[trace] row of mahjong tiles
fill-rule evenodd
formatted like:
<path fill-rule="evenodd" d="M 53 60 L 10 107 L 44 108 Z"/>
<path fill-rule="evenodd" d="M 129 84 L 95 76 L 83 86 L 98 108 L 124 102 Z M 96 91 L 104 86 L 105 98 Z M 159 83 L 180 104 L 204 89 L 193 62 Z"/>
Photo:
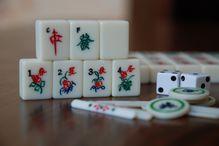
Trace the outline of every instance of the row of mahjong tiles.
<path fill-rule="evenodd" d="M 211 76 L 211 82 L 215 83 L 219 83 L 219 78 L 218 74 L 219 72 L 219 52 L 214 52 L 210 53 L 200 52 L 199 53 L 195 52 L 171 52 L 167 53 L 155 52 L 130 52 L 129 56 L 138 58 L 140 61 L 140 65 L 141 83 L 146 83 L 150 82 L 155 83 L 156 81 L 156 76 L 158 72 L 165 69 L 172 70 L 178 70 L 187 73 L 195 72 L 207 74 Z"/>
<path fill-rule="evenodd" d="M 119 96 L 140 96 L 140 83 L 139 60 L 137 59 L 110 60 L 88 60 L 84 61 L 76 60 L 47 61 L 35 59 L 20 59 L 20 97 L 25 100 L 41 99 L 58 98 L 70 98 L 91 97 L 98 97 Z"/>

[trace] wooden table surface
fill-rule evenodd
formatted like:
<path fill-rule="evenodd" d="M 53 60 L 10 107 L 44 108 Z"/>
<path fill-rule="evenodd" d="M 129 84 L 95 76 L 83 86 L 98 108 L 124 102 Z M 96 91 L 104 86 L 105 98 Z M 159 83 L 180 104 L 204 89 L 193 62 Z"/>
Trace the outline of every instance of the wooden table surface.
<path fill-rule="evenodd" d="M 4 37 L 0 37 L 1 52 L 0 55 L 0 111 L 0 146 L 40 146 L 49 145 L 53 146 L 60 145 L 66 146 L 70 145 L 83 146 L 141 146 L 152 145 L 156 146 L 163 145 L 171 146 L 204 145 L 219 145 L 219 120 L 214 120 L 190 117 L 185 117 L 174 120 L 159 120 L 155 119 L 149 122 L 134 120 L 136 121 L 127 120 L 79 110 L 72 110 L 69 105 L 72 99 L 58 100 L 23 101 L 19 98 L 18 91 L 18 62 L 19 58 L 34 57 L 35 51 L 34 47 L 30 48 L 26 47 L 22 48 L 20 43 L 25 44 L 25 46 L 33 46 L 33 37 L 23 43 L 22 36 L 23 32 L 13 32 L 9 35 L 5 34 Z M 145 100 L 149 100 L 155 97 L 155 85 L 151 84 L 145 84 L 147 85 L 142 85 L 140 97 L 122 98 L 115 98 L 113 99 Z M 211 95 L 215 97 L 219 100 L 219 84 L 213 84 L 211 90 Z M 111 98 L 91 98 L 95 100 L 98 99 L 100 100 L 109 99 Z M 219 107 L 218 101 L 216 105 Z"/>

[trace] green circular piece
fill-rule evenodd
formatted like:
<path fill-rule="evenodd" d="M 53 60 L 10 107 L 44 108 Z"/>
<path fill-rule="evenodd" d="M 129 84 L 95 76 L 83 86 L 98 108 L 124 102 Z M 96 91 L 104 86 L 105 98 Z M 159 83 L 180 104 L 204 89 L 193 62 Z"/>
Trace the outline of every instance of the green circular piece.
<path fill-rule="evenodd" d="M 178 87 L 180 88 L 175 88 L 171 89 L 169 95 L 175 98 L 183 99 L 188 100 L 201 100 L 207 98 L 209 95 L 209 91 L 208 91 L 204 89 L 199 88 L 185 87 Z"/>
<path fill-rule="evenodd" d="M 161 98 L 150 101 L 147 105 L 146 109 L 157 118 L 162 119 L 174 119 L 182 116 L 189 112 L 189 104 L 185 100 L 173 98 L 171 97 L 163 97 L 165 98 Z"/>
<path fill-rule="evenodd" d="M 212 106 L 216 103 L 216 99 L 214 97 L 210 96 L 208 96 L 207 100 L 203 102 L 196 103 L 197 105 L 208 106 Z"/>

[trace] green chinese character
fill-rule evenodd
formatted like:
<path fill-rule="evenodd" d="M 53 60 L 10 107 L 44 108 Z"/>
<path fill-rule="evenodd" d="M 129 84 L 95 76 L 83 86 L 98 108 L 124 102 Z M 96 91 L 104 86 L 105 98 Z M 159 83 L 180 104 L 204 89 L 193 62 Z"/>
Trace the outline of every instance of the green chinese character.
<path fill-rule="evenodd" d="M 93 40 L 91 40 L 89 35 L 86 33 L 84 35 L 83 33 L 80 37 L 80 41 L 77 45 L 77 46 L 81 46 L 80 47 L 83 52 L 85 49 L 90 49 L 89 46 L 90 43 L 95 41 Z"/>

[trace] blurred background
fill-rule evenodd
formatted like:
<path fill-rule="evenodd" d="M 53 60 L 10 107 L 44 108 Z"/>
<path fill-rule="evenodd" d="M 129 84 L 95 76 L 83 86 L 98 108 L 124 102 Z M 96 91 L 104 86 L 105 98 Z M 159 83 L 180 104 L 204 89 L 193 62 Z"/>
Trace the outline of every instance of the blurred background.
<path fill-rule="evenodd" d="M 209 51 L 217 51 L 219 47 L 218 39 L 219 31 L 219 6 L 215 1 L 211 0 L 148 0 L 0 0 L 0 48 L 3 52 L 8 49 L 13 52 L 19 51 L 20 48 L 24 49 L 26 53 L 21 57 L 35 57 L 35 40 L 34 23 L 36 19 L 124 19 L 130 21 L 130 50 L 161 51 L 171 51 L 179 50 L 184 51 L 188 50 Z"/>

